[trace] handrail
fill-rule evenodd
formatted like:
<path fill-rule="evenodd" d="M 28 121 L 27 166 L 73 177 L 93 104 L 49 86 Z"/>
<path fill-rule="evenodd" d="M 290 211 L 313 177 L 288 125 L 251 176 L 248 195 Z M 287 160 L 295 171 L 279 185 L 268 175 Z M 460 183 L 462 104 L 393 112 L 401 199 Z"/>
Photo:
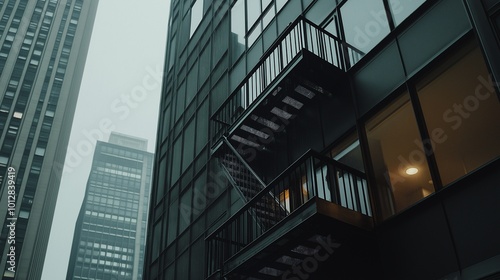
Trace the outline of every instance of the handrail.
<path fill-rule="evenodd" d="M 273 185 L 273 184 L 276 180 L 275 178 L 267 187 L 263 189 L 258 193 L 241 208 L 230 217 L 222 224 L 209 235 L 205 239 L 209 239 L 214 235 L 220 231 L 227 224 L 234 220 L 240 215 L 252 206 L 252 204 L 272 189 Z M 311 149 L 307 151 L 279 175 L 278 176 L 277 178 L 281 176 L 288 171 L 291 170 L 298 165 L 305 159 L 308 158 L 309 154 L 313 151 Z"/>
<path fill-rule="evenodd" d="M 342 40 L 335 35 L 322 28 L 302 15 L 299 15 L 294 21 L 289 24 L 275 40 L 263 54 L 260 59 L 256 66 L 250 70 L 249 74 L 244 78 L 243 82 L 238 85 L 239 88 L 249 76 L 253 72 L 257 69 L 260 63 L 269 56 L 269 55 L 279 44 L 288 34 L 294 27 L 296 25 L 301 21 L 303 21 L 316 29 L 321 30 L 321 32 L 339 41 L 345 46 L 354 50 L 364 56 L 364 53 L 360 50 L 354 46 Z"/>
<path fill-rule="evenodd" d="M 301 164 L 306 160 L 312 156 L 316 157 L 322 160 L 328 161 L 330 163 L 338 166 L 358 176 L 362 177 L 366 179 L 366 174 L 363 173 L 353 168 L 339 162 L 333 159 L 326 157 L 315 151 L 311 149 L 309 149 L 301 156 L 269 183 L 266 188 L 263 189 L 258 193 L 241 208 L 230 217 L 222 224 L 208 236 L 204 239 L 210 239 L 213 235 L 217 233 L 227 224 L 233 221 L 240 215 L 247 210 L 257 201 L 263 196 L 270 192 L 270 190 L 274 188 L 276 183 L 282 179 L 289 173 L 297 168 Z"/>
<path fill-rule="evenodd" d="M 244 111 L 259 99 L 262 95 L 273 83 L 290 64 L 299 53 L 304 49 L 308 50 L 319 57 L 345 71 L 352 62 L 356 62 L 364 54 L 359 50 L 353 46 L 341 40 L 336 36 L 326 31 L 307 19 L 303 16 L 299 16 L 296 20 L 289 24 L 268 49 L 261 57 L 259 61 L 248 73 L 235 89 L 211 116 L 212 126 L 212 143 L 216 142 L 228 127 L 229 127 L 239 119 Z"/>
<path fill-rule="evenodd" d="M 262 188 L 266 188 L 266 185 L 262 180 L 257 174 L 248 164 L 242 157 L 239 153 L 233 146 L 229 141 L 226 136 L 223 136 L 223 141 L 229 149 L 237 158 L 240 162 L 251 174 L 259 183 L 262 187 Z"/>
<path fill-rule="evenodd" d="M 248 73 L 238 85 L 234 91 L 228 97 L 225 102 L 221 104 L 217 110 L 213 113 L 211 118 L 215 116 L 222 108 L 231 97 L 237 93 L 239 88 L 241 88 L 258 69 L 266 58 L 274 51 L 281 42 L 299 22 L 303 21 L 307 23 L 313 27 L 320 30 L 327 35 L 339 41 L 345 46 L 354 50 L 362 55 L 365 55 L 362 51 L 358 49 L 354 46 L 342 40 L 336 36 L 325 30 L 308 19 L 302 15 L 299 15 L 294 21 L 289 24 L 262 55 L 258 62 Z"/>
<path fill-rule="evenodd" d="M 313 198 L 317 197 L 367 216 L 371 216 L 371 210 L 365 174 L 314 151 L 309 150 L 281 173 L 220 226 L 205 238 L 208 243 L 208 248 L 213 261 L 208 268 L 210 274 L 247 247 L 293 213 Z"/>

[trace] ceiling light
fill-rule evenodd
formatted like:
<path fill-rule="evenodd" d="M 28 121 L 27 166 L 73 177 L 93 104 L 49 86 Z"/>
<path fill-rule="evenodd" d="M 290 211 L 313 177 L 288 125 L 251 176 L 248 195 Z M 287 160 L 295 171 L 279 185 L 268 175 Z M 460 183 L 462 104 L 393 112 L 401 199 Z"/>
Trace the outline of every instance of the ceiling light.
<path fill-rule="evenodd" d="M 418 169 L 414 167 L 409 167 L 411 168 L 407 168 L 405 172 L 408 175 L 413 175 L 417 174 L 419 170 Z"/>

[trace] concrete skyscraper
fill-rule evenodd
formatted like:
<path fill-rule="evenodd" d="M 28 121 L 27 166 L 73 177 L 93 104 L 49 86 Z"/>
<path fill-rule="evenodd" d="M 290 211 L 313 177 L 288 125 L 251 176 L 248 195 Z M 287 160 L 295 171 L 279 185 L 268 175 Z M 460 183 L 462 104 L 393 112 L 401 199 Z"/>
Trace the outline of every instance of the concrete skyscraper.
<path fill-rule="evenodd" d="M 164 80 L 157 138 L 144 279 L 234 280 L 279 279 L 386 279 L 391 280 L 500 279 L 500 187 L 500 108 L 498 83 L 500 76 L 500 0 L 171 0 Z"/>
<path fill-rule="evenodd" d="M 153 154 L 147 152 L 147 140 L 120 134 L 112 133 L 108 142 L 97 142 L 89 178 L 84 199 L 76 225 L 67 275 L 67 280 L 92 279 L 138 280 L 142 279 L 147 218 L 152 170 Z"/>
<path fill-rule="evenodd" d="M 0 183 L 1 187 L 0 200 L 0 218 L 2 222 L 0 237 L 0 267 L 2 279 L 40 279 L 56 202 L 65 155 L 92 30 L 98 4 L 98 0 L 0 0 Z"/>

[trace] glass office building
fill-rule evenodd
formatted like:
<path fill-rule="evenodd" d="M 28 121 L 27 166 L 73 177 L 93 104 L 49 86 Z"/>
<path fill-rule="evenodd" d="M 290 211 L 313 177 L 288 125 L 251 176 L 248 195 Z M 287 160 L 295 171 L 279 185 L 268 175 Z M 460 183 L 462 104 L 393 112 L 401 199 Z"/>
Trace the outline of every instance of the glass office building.
<path fill-rule="evenodd" d="M 202 0 L 172 1 L 171 6 L 166 62 L 156 151 L 144 279 L 497 279 L 500 265 L 499 181 L 500 177 L 500 107 L 498 82 L 500 78 L 500 1 L 496 0 Z"/>
<path fill-rule="evenodd" d="M 97 1 L 69 0 L 1 0 L 0 5 L 0 182 L 1 187 L 0 200 L 0 217 L 2 224 L 0 235 L 0 267 L 2 279 L 40 279 L 42 271 L 67 146 L 94 20 L 97 8 Z M 6 227 L 15 221 L 15 227 Z"/>
<path fill-rule="evenodd" d="M 144 252 L 146 237 L 146 227 L 152 170 L 153 154 L 147 152 L 147 140 L 120 134 L 112 133 L 108 142 L 97 142 L 92 165 L 84 199 L 76 224 L 68 271 L 66 279 L 71 280 L 83 279 L 138 280 L 142 279 L 142 272 L 144 261 Z"/>

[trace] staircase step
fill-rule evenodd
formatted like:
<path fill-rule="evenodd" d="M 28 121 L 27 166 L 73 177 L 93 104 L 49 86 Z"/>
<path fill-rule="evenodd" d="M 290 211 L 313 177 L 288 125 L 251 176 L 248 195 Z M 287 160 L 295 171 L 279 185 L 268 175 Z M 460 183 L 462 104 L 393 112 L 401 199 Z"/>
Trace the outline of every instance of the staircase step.
<path fill-rule="evenodd" d="M 304 103 L 288 95 L 283 98 L 282 102 L 288 105 L 297 110 L 301 110 L 304 105 Z"/>
<path fill-rule="evenodd" d="M 254 127 L 243 124 L 240 128 L 240 131 L 244 131 L 248 133 L 250 135 L 254 135 L 252 136 L 256 137 L 262 141 L 269 141 L 269 138 L 273 136 L 265 132 L 263 128 L 254 128 Z"/>
<path fill-rule="evenodd" d="M 278 123 L 272 119 L 267 118 L 253 114 L 252 114 L 249 119 L 261 125 L 263 126 L 261 127 L 266 127 L 270 129 L 275 132 L 280 131 L 282 125 Z"/>
<path fill-rule="evenodd" d="M 308 257 L 310 255 L 307 255 L 293 251 L 288 251 L 283 254 L 285 255 L 293 258 L 302 260 Z"/>
<path fill-rule="evenodd" d="M 251 275 L 257 278 L 257 279 L 266 280 L 276 280 L 276 276 L 271 275 L 262 273 L 260 272 L 258 272 Z"/>
<path fill-rule="evenodd" d="M 294 263 L 287 264 L 287 263 L 275 261 L 276 262 L 271 262 L 267 263 L 267 266 L 274 268 L 278 270 L 285 271 L 291 268 L 291 267 Z M 298 261 L 296 263 L 300 263 L 302 260 L 295 259 L 293 259 Z M 287 256 L 282 256 L 285 257 Z"/>

